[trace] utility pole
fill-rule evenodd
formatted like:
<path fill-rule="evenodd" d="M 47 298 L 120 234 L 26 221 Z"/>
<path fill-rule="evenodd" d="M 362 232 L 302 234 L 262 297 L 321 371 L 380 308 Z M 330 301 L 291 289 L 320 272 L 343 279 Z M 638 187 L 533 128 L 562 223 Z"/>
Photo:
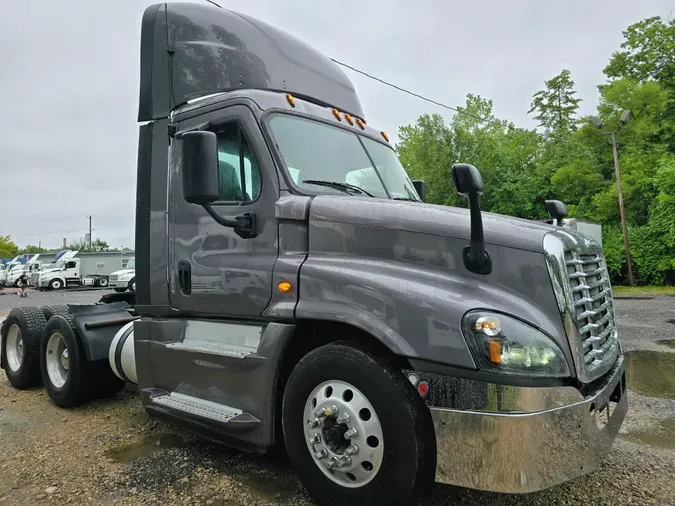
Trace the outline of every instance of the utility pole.
<path fill-rule="evenodd" d="M 89 222 L 89 249 L 91 252 L 92 246 L 92 216 L 90 215 L 88 216 Z"/>
<path fill-rule="evenodd" d="M 629 285 L 633 287 L 633 279 L 631 258 L 630 253 L 629 240 L 627 230 L 626 220 L 624 208 L 622 188 L 620 176 L 619 164 L 616 143 L 616 137 L 615 132 L 611 132 L 613 153 L 617 185 L 619 206 L 620 210 L 620 215 L 622 226 L 626 256 Z"/>
<path fill-rule="evenodd" d="M 611 135 L 612 141 L 612 147 L 617 185 L 619 207 L 620 209 L 620 215 L 624 240 L 629 285 L 633 287 L 633 277 L 628 234 L 623 200 L 623 196 L 620 175 L 619 165 L 616 142 L 616 135 L 617 131 L 605 132 L 603 128 L 603 124 L 599 117 L 589 117 L 590 123 L 599 129 L 604 135 Z M 632 111 L 628 110 L 624 110 L 621 115 L 620 120 L 620 131 L 624 127 L 633 115 Z"/>

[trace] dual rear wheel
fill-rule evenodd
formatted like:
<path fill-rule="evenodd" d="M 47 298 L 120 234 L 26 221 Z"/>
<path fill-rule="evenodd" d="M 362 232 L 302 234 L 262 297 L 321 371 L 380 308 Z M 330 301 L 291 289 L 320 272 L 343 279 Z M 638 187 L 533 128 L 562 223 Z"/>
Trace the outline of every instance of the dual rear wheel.
<path fill-rule="evenodd" d="M 81 340 L 73 323 L 73 316 L 68 310 L 68 306 L 54 305 L 41 308 L 27 307 L 13 309 L 3 324 L 0 334 L 1 338 L 3 364 L 8 380 L 15 388 L 24 389 L 36 386 L 42 382 L 51 400 L 57 405 L 65 408 L 79 405 L 91 399 L 113 396 L 123 388 L 124 382 L 117 378 L 109 367 L 107 359 L 91 361 L 87 360 L 86 353 Z"/>

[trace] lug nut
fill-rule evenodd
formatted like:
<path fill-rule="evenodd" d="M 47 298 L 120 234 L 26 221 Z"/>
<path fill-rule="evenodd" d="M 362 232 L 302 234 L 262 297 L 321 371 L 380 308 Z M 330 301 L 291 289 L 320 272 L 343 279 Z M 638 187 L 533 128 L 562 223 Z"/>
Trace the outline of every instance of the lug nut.
<path fill-rule="evenodd" d="M 321 450 L 315 453 L 315 458 L 318 460 L 324 459 L 324 458 L 328 457 L 328 451 L 325 449 L 321 449 Z"/>
<path fill-rule="evenodd" d="M 318 428 L 321 424 L 321 421 L 317 418 L 312 419 L 314 420 L 309 420 L 307 423 L 308 427 L 312 429 Z"/>
<path fill-rule="evenodd" d="M 337 467 L 339 468 L 343 468 L 348 466 L 351 465 L 351 458 L 347 456 L 342 456 L 337 463 Z"/>
<path fill-rule="evenodd" d="M 337 406 L 334 405 L 330 407 L 323 407 L 317 408 L 314 412 L 314 416 L 317 418 L 321 418 L 329 416 L 334 416 L 338 414 L 339 410 Z"/>
<path fill-rule="evenodd" d="M 352 444 L 346 448 L 344 452 L 344 455 L 350 456 L 358 453 L 358 446 L 354 444 Z"/>
<path fill-rule="evenodd" d="M 350 422 L 350 417 L 348 413 L 342 413 L 337 417 L 336 422 L 338 424 L 346 424 Z"/>
<path fill-rule="evenodd" d="M 352 439 L 357 437 L 358 435 L 358 431 L 356 428 L 352 428 L 345 432 L 344 437 L 347 439 Z"/>
<path fill-rule="evenodd" d="M 308 444 L 312 445 L 317 444 L 321 442 L 321 438 L 319 434 L 315 434 L 315 435 L 309 438 L 308 439 Z"/>
<path fill-rule="evenodd" d="M 338 466 L 339 463 L 337 458 L 335 457 L 334 457 L 326 463 L 326 468 L 330 470 L 331 469 L 337 466 Z"/>

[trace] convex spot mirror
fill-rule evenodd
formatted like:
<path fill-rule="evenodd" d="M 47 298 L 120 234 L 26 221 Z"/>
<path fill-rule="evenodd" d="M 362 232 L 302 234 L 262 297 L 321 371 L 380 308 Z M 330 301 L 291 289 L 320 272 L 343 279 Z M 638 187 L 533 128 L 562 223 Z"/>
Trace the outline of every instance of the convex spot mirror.
<path fill-rule="evenodd" d="M 452 170 L 452 174 L 453 182 L 459 194 L 468 195 L 475 193 L 481 195 L 485 189 L 481 175 L 477 168 L 469 164 L 454 164 Z"/>
<path fill-rule="evenodd" d="M 215 132 L 205 131 L 194 131 L 185 133 L 180 136 L 182 151 L 183 190 L 184 198 L 190 204 L 205 205 L 218 200 L 219 196 L 219 180 L 217 138 Z"/>

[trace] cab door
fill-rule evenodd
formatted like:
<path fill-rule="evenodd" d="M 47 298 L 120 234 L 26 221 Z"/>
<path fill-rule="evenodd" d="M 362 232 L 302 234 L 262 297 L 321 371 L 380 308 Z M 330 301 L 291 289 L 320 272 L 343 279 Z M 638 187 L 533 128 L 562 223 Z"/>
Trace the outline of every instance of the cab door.
<path fill-rule="evenodd" d="M 169 238 L 170 299 L 172 307 L 186 313 L 232 317 L 254 317 L 262 314 L 270 302 L 272 291 L 272 271 L 278 255 L 278 228 L 275 218 L 275 204 L 279 196 L 279 181 L 272 159 L 254 115 L 248 107 L 240 104 L 229 107 L 179 123 L 176 127 L 179 131 L 211 125 L 208 129 L 217 133 L 220 183 L 220 199 L 211 205 L 221 216 L 233 218 L 244 213 L 255 213 L 257 236 L 253 238 L 241 238 L 230 228 L 220 225 L 200 206 L 184 201 L 181 163 L 181 142 L 179 138 L 173 139 L 170 147 Z"/>

